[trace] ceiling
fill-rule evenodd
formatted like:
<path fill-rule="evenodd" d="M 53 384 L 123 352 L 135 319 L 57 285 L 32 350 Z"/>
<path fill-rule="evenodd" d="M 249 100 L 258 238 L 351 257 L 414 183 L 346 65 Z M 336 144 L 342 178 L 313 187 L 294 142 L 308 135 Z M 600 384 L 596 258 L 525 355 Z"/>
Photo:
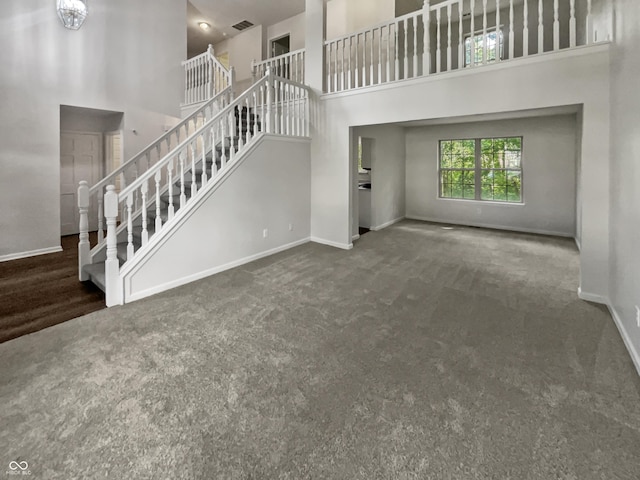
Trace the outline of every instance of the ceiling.
<path fill-rule="evenodd" d="M 274 0 L 270 1 L 260 0 L 187 0 L 187 45 L 189 57 L 204 52 L 209 44 L 215 44 L 241 33 L 231 26 L 245 20 L 249 21 L 255 25 L 271 25 L 303 12 L 305 8 L 305 0 Z M 204 32 L 197 24 L 203 21 L 209 23 L 212 28 Z"/>

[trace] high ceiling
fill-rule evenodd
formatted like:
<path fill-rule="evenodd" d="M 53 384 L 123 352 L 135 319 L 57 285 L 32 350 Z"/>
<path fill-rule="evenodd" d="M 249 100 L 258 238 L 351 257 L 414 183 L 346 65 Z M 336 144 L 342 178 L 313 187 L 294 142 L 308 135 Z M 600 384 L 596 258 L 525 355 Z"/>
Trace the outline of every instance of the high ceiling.
<path fill-rule="evenodd" d="M 305 0 L 187 0 L 187 40 L 189 56 L 204 52 L 209 44 L 215 44 L 229 37 L 233 37 L 240 32 L 231 26 L 246 20 L 256 25 L 270 25 L 303 12 L 305 8 Z M 197 24 L 202 21 L 209 23 L 212 28 L 208 31 L 203 31 Z"/>

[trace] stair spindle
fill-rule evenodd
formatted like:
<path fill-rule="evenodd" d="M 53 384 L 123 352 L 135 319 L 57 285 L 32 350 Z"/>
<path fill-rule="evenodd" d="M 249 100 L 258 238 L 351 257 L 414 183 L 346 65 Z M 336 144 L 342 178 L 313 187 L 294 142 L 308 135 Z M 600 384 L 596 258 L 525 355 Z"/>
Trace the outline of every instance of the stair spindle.
<path fill-rule="evenodd" d="M 132 259 L 134 254 L 133 233 L 133 203 L 134 205 L 133 193 L 130 193 L 127 197 L 126 201 L 127 219 L 127 261 Z"/>
<path fill-rule="evenodd" d="M 500 0 L 496 0 L 496 17 L 495 40 L 495 45 L 496 51 L 495 58 L 496 62 L 500 61 L 502 52 L 503 40 L 502 32 L 500 24 Z"/>
<path fill-rule="evenodd" d="M 487 0 L 483 0 L 483 27 L 482 34 L 483 38 L 482 42 L 482 65 L 486 64 L 488 60 L 487 51 L 488 47 L 487 34 Z"/>
<path fill-rule="evenodd" d="M 357 33 L 354 37 L 355 41 L 354 58 L 354 88 L 358 88 L 360 86 L 359 83 L 359 61 L 358 63 L 359 57 L 359 44 L 358 46 L 359 40 L 359 36 Z"/>
<path fill-rule="evenodd" d="M 186 154 L 185 149 L 179 153 L 180 173 L 180 202 L 179 207 L 182 208 L 186 205 L 185 181 L 185 168 Z"/>
<path fill-rule="evenodd" d="M 436 73 L 440 73 L 441 69 L 441 8 L 436 9 L 436 16 L 437 30 L 436 37 L 437 35 L 436 42 Z"/>
<path fill-rule="evenodd" d="M 250 101 L 250 97 L 245 98 L 245 104 L 246 112 L 247 112 L 245 121 L 246 125 L 245 140 L 245 144 L 248 144 L 250 140 L 251 126 L 251 116 Z"/>
<path fill-rule="evenodd" d="M 217 172 L 217 147 L 216 136 L 215 131 L 216 129 L 213 125 L 210 130 L 212 158 L 211 177 L 213 180 L 216 176 Z"/>
<path fill-rule="evenodd" d="M 447 71 L 452 71 L 452 4 L 448 4 L 447 7 L 447 67 Z"/>
<path fill-rule="evenodd" d="M 367 62 L 366 58 L 367 46 L 367 36 L 365 31 L 362 35 L 363 36 L 362 43 L 362 62 L 361 81 L 362 79 L 361 85 L 366 87 L 367 83 Z"/>
<path fill-rule="evenodd" d="M 374 50 L 375 36 L 375 32 L 376 28 L 371 30 L 370 41 L 370 63 L 369 74 L 370 78 L 369 85 L 371 85 L 375 84 L 374 77 L 374 70 L 375 72 L 374 63 Z"/>
<path fill-rule="evenodd" d="M 543 0 L 538 0 L 538 53 L 544 53 L 544 36 L 543 13 Z"/>
<path fill-rule="evenodd" d="M 576 45 L 576 29 L 575 6 L 575 0 L 570 0 L 570 9 L 569 32 L 570 30 L 569 37 L 569 43 L 571 48 L 574 48 Z"/>
<path fill-rule="evenodd" d="M 464 68 L 465 64 L 465 49 L 464 42 L 463 25 L 463 21 L 459 19 L 458 24 L 458 34 L 459 38 L 458 53 L 458 69 Z M 459 0 L 458 5 L 458 18 L 463 20 L 463 0 Z"/>
<path fill-rule="evenodd" d="M 103 201 L 102 190 L 98 194 L 98 230 L 97 234 L 98 238 L 98 243 L 102 243 L 104 239 L 104 235 L 103 214 Z"/>
<path fill-rule="evenodd" d="M 201 182 L 201 188 L 205 186 L 208 181 L 207 166 L 206 151 L 207 153 L 206 142 L 206 134 L 207 133 L 203 132 L 198 139 L 200 143 L 200 152 L 202 165 Z M 211 147 L 213 150 L 213 145 Z"/>
<path fill-rule="evenodd" d="M 175 210 L 173 198 L 173 178 L 174 162 L 174 158 L 171 158 L 167 165 L 167 171 L 168 193 L 169 197 L 168 214 L 168 220 L 170 220 L 174 217 Z"/>
<path fill-rule="evenodd" d="M 190 143 L 188 147 L 191 152 L 191 195 L 190 200 L 194 199 L 198 191 L 197 182 L 196 160 L 197 154 L 197 139 Z"/>
<path fill-rule="evenodd" d="M 231 162 L 235 159 L 235 133 L 233 125 L 234 123 L 234 116 L 232 112 L 229 112 L 227 118 L 229 125 L 229 130 L 231 133 L 230 139 L 229 160 Z"/>
<path fill-rule="evenodd" d="M 514 6 L 513 4 L 514 0 L 509 0 L 510 3 L 509 12 L 509 59 L 513 59 L 515 54 L 515 44 L 514 21 Z"/>
<path fill-rule="evenodd" d="M 258 94 L 255 90 L 252 94 L 253 100 L 253 136 L 257 135 L 258 133 L 258 103 L 257 105 L 258 98 Z"/>
<path fill-rule="evenodd" d="M 383 84 L 382 69 L 382 61 L 383 55 L 382 57 L 383 29 L 382 25 L 378 30 L 378 46 L 377 77 L 377 84 Z M 343 88 L 344 90 L 344 85 Z"/>
<path fill-rule="evenodd" d="M 89 189 L 88 182 L 83 180 L 79 184 L 78 192 L 77 196 L 78 200 L 79 216 L 79 232 L 78 255 L 79 281 L 85 281 L 89 280 L 89 276 L 83 271 L 83 267 L 90 264 L 91 260 L 89 236 L 89 228 L 88 213 L 90 204 L 89 195 Z"/>
<path fill-rule="evenodd" d="M 529 55 L 529 49 L 528 45 L 529 45 L 528 12 L 528 0 L 524 0 L 523 15 L 523 56 L 525 57 Z"/>
<path fill-rule="evenodd" d="M 554 14 L 553 37 L 553 45 L 554 51 L 559 50 L 560 46 L 559 42 L 560 40 L 560 32 L 559 13 L 559 9 L 558 0 L 554 0 Z"/>
<path fill-rule="evenodd" d="M 161 178 L 161 171 L 156 172 L 154 179 L 155 181 L 155 232 L 157 233 L 161 230 L 162 226 L 161 209 L 161 190 L 160 186 Z"/>
<path fill-rule="evenodd" d="M 409 73 L 409 60 L 408 53 L 409 55 L 408 49 L 409 51 L 408 44 L 408 19 L 405 18 L 403 23 L 404 35 L 404 55 L 403 74 L 403 78 L 406 79 L 410 78 Z"/>
<path fill-rule="evenodd" d="M 141 210 L 142 218 L 142 234 L 141 243 L 143 247 L 148 241 L 149 237 L 148 232 L 148 218 L 147 205 L 148 185 L 148 181 L 144 180 L 141 186 L 142 202 L 142 212 Z"/>

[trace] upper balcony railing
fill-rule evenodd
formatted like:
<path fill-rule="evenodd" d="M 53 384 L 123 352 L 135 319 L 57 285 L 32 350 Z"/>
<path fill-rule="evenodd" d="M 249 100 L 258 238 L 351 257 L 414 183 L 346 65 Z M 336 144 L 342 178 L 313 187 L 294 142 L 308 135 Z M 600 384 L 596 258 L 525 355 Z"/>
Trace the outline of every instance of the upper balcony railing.
<path fill-rule="evenodd" d="M 185 83 L 184 100 L 182 105 L 186 106 L 208 101 L 233 84 L 233 69 L 227 70 L 217 59 L 214 55 L 214 50 L 210 44 L 206 52 L 183 62 Z"/>
<path fill-rule="evenodd" d="M 277 75 L 283 78 L 299 83 L 304 84 L 305 76 L 305 49 L 301 49 L 295 51 L 265 60 L 260 62 L 252 61 L 252 67 L 253 81 L 255 83 L 259 79 L 263 77 L 269 68 Z"/>
<path fill-rule="evenodd" d="M 591 44 L 596 41 L 592 13 L 592 0 L 450 0 L 431 5 L 435 0 L 426 0 L 422 9 L 386 22 L 325 42 L 325 92 L 329 93 L 463 69 Z M 601 35 L 597 40 L 609 40 L 607 35 Z"/>

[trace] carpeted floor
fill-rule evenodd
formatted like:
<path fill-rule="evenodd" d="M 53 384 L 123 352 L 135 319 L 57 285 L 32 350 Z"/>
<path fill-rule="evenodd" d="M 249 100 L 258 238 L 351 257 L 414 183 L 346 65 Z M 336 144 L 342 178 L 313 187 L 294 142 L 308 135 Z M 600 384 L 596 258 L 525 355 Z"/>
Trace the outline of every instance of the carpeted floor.
<path fill-rule="evenodd" d="M 520 479 L 638 479 L 640 468 L 640 380 L 606 309 L 577 299 L 578 257 L 572 240 L 467 228 L 444 229 L 437 225 L 406 221 L 362 237 L 352 252 L 309 244 L 127 306 L 100 311 L 0 345 L 0 472 L 12 461 L 27 461 L 33 478 L 52 479 Z"/>

